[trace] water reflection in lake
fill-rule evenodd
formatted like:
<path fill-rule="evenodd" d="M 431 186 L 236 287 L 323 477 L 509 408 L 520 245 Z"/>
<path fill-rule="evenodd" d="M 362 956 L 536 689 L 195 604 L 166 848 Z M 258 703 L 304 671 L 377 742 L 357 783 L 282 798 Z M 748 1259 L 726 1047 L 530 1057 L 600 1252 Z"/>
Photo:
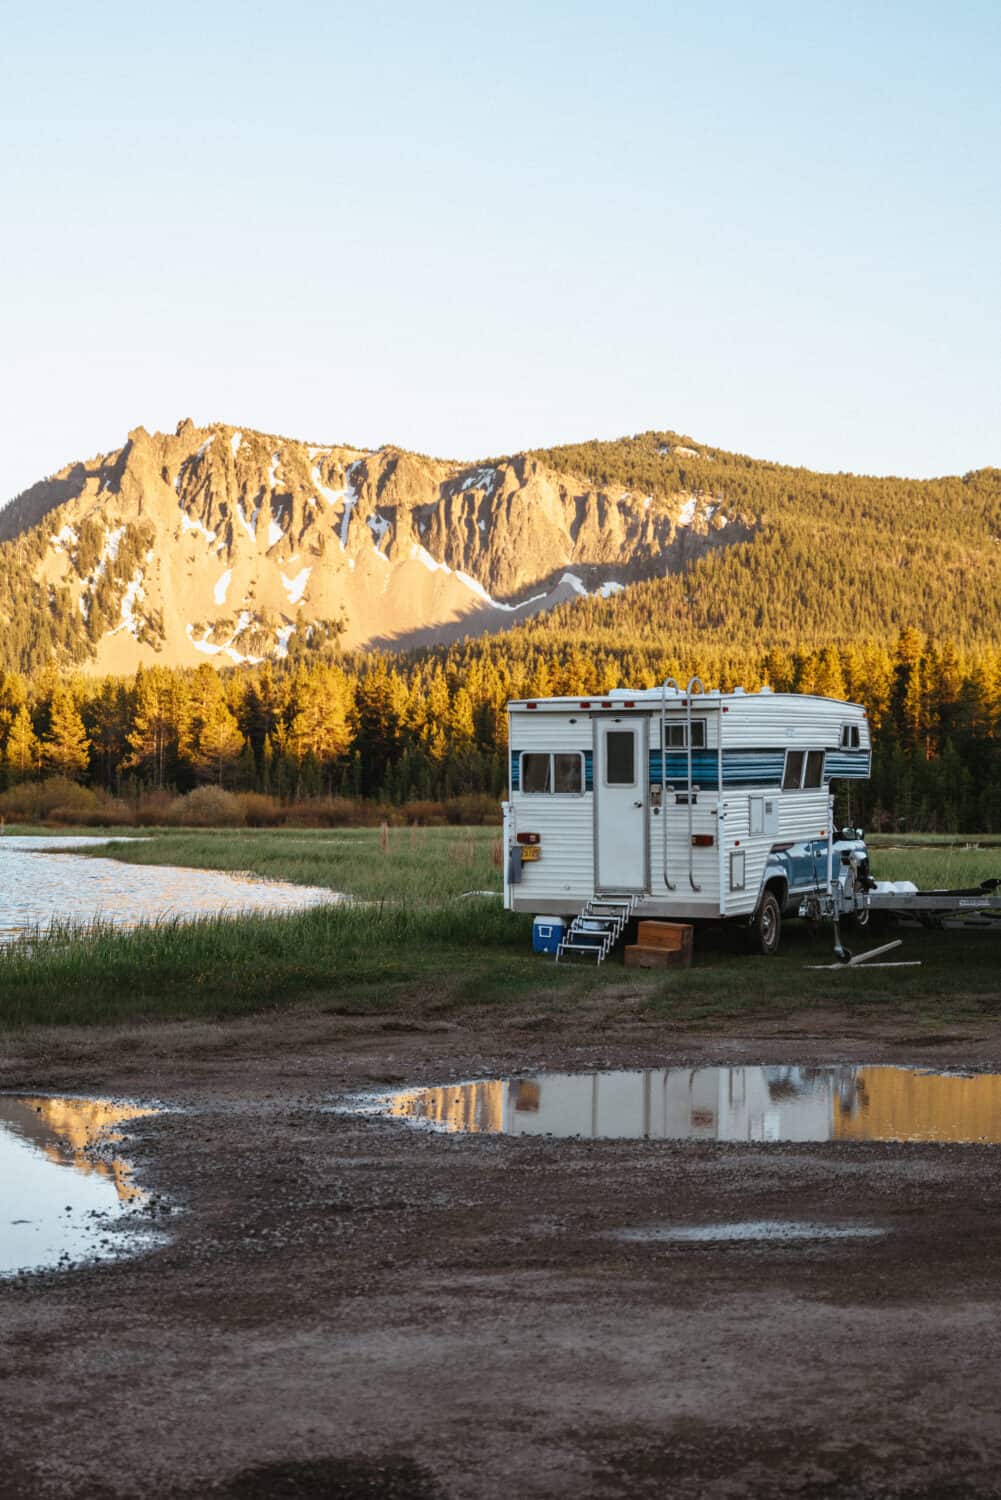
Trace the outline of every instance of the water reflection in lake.
<path fill-rule="evenodd" d="M 128 1161 L 112 1148 L 122 1139 L 115 1127 L 152 1112 L 149 1108 L 97 1099 L 14 1097 L 0 1095 L 0 1275 L 55 1266 L 83 1259 L 107 1258 L 149 1244 L 152 1236 L 127 1236 L 115 1230 L 129 1210 L 137 1208 L 144 1197 L 132 1182 Z"/>
<path fill-rule="evenodd" d="M 904 1141 L 1001 1142 L 1001 1074 L 956 1075 L 896 1067 L 841 1065 L 837 1066 L 753 1066 L 682 1068 L 585 1074 L 548 1074 L 415 1090 L 389 1096 L 380 1103 L 384 1112 L 448 1131 L 618 1138 L 645 1138 L 773 1142 L 897 1140 Z"/>
<path fill-rule="evenodd" d="M 108 843 L 103 837 L 54 837 L 8 836 L 0 837 L 0 943 L 27 931 L 59 921 L 82 925 L 97 920 L 125 926 L 168 918 L 192 918 L 223 913 L 290 911 L 338 900 L 337 895 L 328 889 L 261 880 L 226 872 L 175 867 L 130 865 L 106 858 L 72 858 L 72 849 Z"/>

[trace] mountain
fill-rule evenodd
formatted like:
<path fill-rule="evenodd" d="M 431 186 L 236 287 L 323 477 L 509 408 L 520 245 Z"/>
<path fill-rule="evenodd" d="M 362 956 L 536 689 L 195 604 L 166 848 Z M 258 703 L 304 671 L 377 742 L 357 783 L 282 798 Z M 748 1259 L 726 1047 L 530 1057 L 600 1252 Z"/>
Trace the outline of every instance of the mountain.
<path fill-rule="evenodd" d="M 911 624 L 956 640 L 1001 639 L 1001 470 L 924 481 L 823 474 L 733 454 L 670 432 L 535 451 L 466 464 L 429 458 L 389 446 L 372 451 L 334 444 L 311 444 L 220 424 L 199 428 L 185 420 L 172 435 L 135 430 L 121 449 L 68 467 L 31 488 L 0 511 L 0 664 L 32 671 L 52 660 L 98 672 L 128 672 L 140 664 L 218 665 L 287 658 L 337 639 L 343 647 L 411 647 L 514 627 L 620 642 L 697 637 L 781 645 L 880 637 Z"/>
<path fill-rule="evenodd" d="M 496 630 L 586 593 L 613 594 L 635 579 L 685 569 L 698 555 L 745 538 L 751 529 L 712 500 L 688 494 L 630 494 L 581 483 L 534 454 L 469 465 L 431 459 L 388 446 L 372 452 L 336 445 L 314 445 L 218 424 L 202 429 L 185 420 L 172 436 L 135 430 L 120 450 L 71 466 L 28 490 L 0 512 L 0 605 L 29 658 L 33 652 L 24 627 L 36 626 L 50 651 L 102 672 L 127 671 L 144 662 L 183 665 L 256 661 L 337 636 L 344 646 L 413 646 Z"/>

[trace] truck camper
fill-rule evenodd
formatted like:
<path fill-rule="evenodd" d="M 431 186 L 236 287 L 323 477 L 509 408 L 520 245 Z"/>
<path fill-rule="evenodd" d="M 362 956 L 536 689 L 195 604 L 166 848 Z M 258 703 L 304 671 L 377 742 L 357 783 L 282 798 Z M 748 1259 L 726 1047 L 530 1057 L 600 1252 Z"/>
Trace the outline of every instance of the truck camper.
<path fill-rule="evenodd" d="M 506 861 L 504 895 L 506 908 L 569 924 L 556 956 L 588 951 L 600 961 L 631 917 L 742 923 L 757 950 L 769 955 L 778 949 L 783 916 L 797 912 L 807 896 L 868 877 L 864 844 L 852 829 L 839 839 L 833 828 L 832 781 L 869 777 L 871 752 L 868 718 L 863 706 L 825 697 L 760 690 L 704 691 L 696 678 L 683 689 L 671 679 L 660 688 L 509 702 L 509 795 L 504 807 Z"/>

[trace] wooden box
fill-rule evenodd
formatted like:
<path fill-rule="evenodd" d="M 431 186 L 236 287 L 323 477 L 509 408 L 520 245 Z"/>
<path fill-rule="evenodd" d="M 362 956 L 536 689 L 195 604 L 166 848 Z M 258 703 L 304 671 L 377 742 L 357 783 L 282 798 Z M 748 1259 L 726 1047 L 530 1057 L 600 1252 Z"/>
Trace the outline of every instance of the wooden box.
<path fill-rule="evenodd" d="M 640 920 L 637 925 L 637 945 L 646 948 L 658 948 L 670 951 L 687 950 L 690 954 L 693 944 L 693 929 L 691 925 L 657 920 Z"/>
<path fill-rule="evenodd" d="M 673 949 L 661 947 L 634 945 L 627 946 L 624 951 L 625 967 L 649 968 L 690 967 L 692 960 L 692 950 L 690 941 L 687 946 Z"/>

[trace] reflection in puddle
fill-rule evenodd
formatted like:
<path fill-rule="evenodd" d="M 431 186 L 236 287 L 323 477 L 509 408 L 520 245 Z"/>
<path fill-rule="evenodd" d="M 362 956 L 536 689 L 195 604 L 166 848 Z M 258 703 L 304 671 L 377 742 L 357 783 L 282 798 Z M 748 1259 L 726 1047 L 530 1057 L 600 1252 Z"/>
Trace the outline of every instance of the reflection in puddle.
<path fill-rule="evenodd" d="M 295 911 L 344 899 L 330 889 L 257 879 L 228 872 L 168 866 L 134 865 L 110 859 L 72 857 L 72 850 L 107 843 L 107 838 L 83 836 L 43 837 L 5 835 L 0 840 L 0 941 L 11 941 L 23 933 L 58 922 L 81 926 L 96 921 L 131 927 L 142 921 L 185 919 L 237 913 Z"/>
<path fill-rule="evenodd" d="M 109 1148 L 122 1139 L 115 1127 L 154 1110 L 93 1099 L 14 1097 L 0 1095 L 0 1275 L 51 1267 L 83 1259 L 104 1259 L 150 1244 L 150 1235 L 125 1237 L 113 1227 L 130 1210 L 140 1205 L 145 1197 L 131 1182 L 129 1165 Z"/>
<path fill-rule="evenodd" d="M 787 1221 L 771 1221 L 763 1220 L 683 1226 L 657 1226 L 616 1231 L 612 1237 L 621 1241 L 635 1242 L 718 1243 L 760 1242 L 788 1242 L 845 1239 L 866 1239 L 880 1236 L 885 1232 L 877 1227 L 851 1225 L 845 1226 Z"/>
<path fill-rule="evenodd" d="M 494 1080 L 415 1090 L 388 1096 L 378 1104 L 383 1112 L 448 1131 L 641 1139 L 645 1138 L 769 1142 L 863 1141 L 1001 1142 L 1001 1074 L 958 1075 L 897 1067 L 842 1065 L 834 1066 L 752 1066 L 683 1068 L 586 1074 L 546 1074 L 520 1079 Z"/>

